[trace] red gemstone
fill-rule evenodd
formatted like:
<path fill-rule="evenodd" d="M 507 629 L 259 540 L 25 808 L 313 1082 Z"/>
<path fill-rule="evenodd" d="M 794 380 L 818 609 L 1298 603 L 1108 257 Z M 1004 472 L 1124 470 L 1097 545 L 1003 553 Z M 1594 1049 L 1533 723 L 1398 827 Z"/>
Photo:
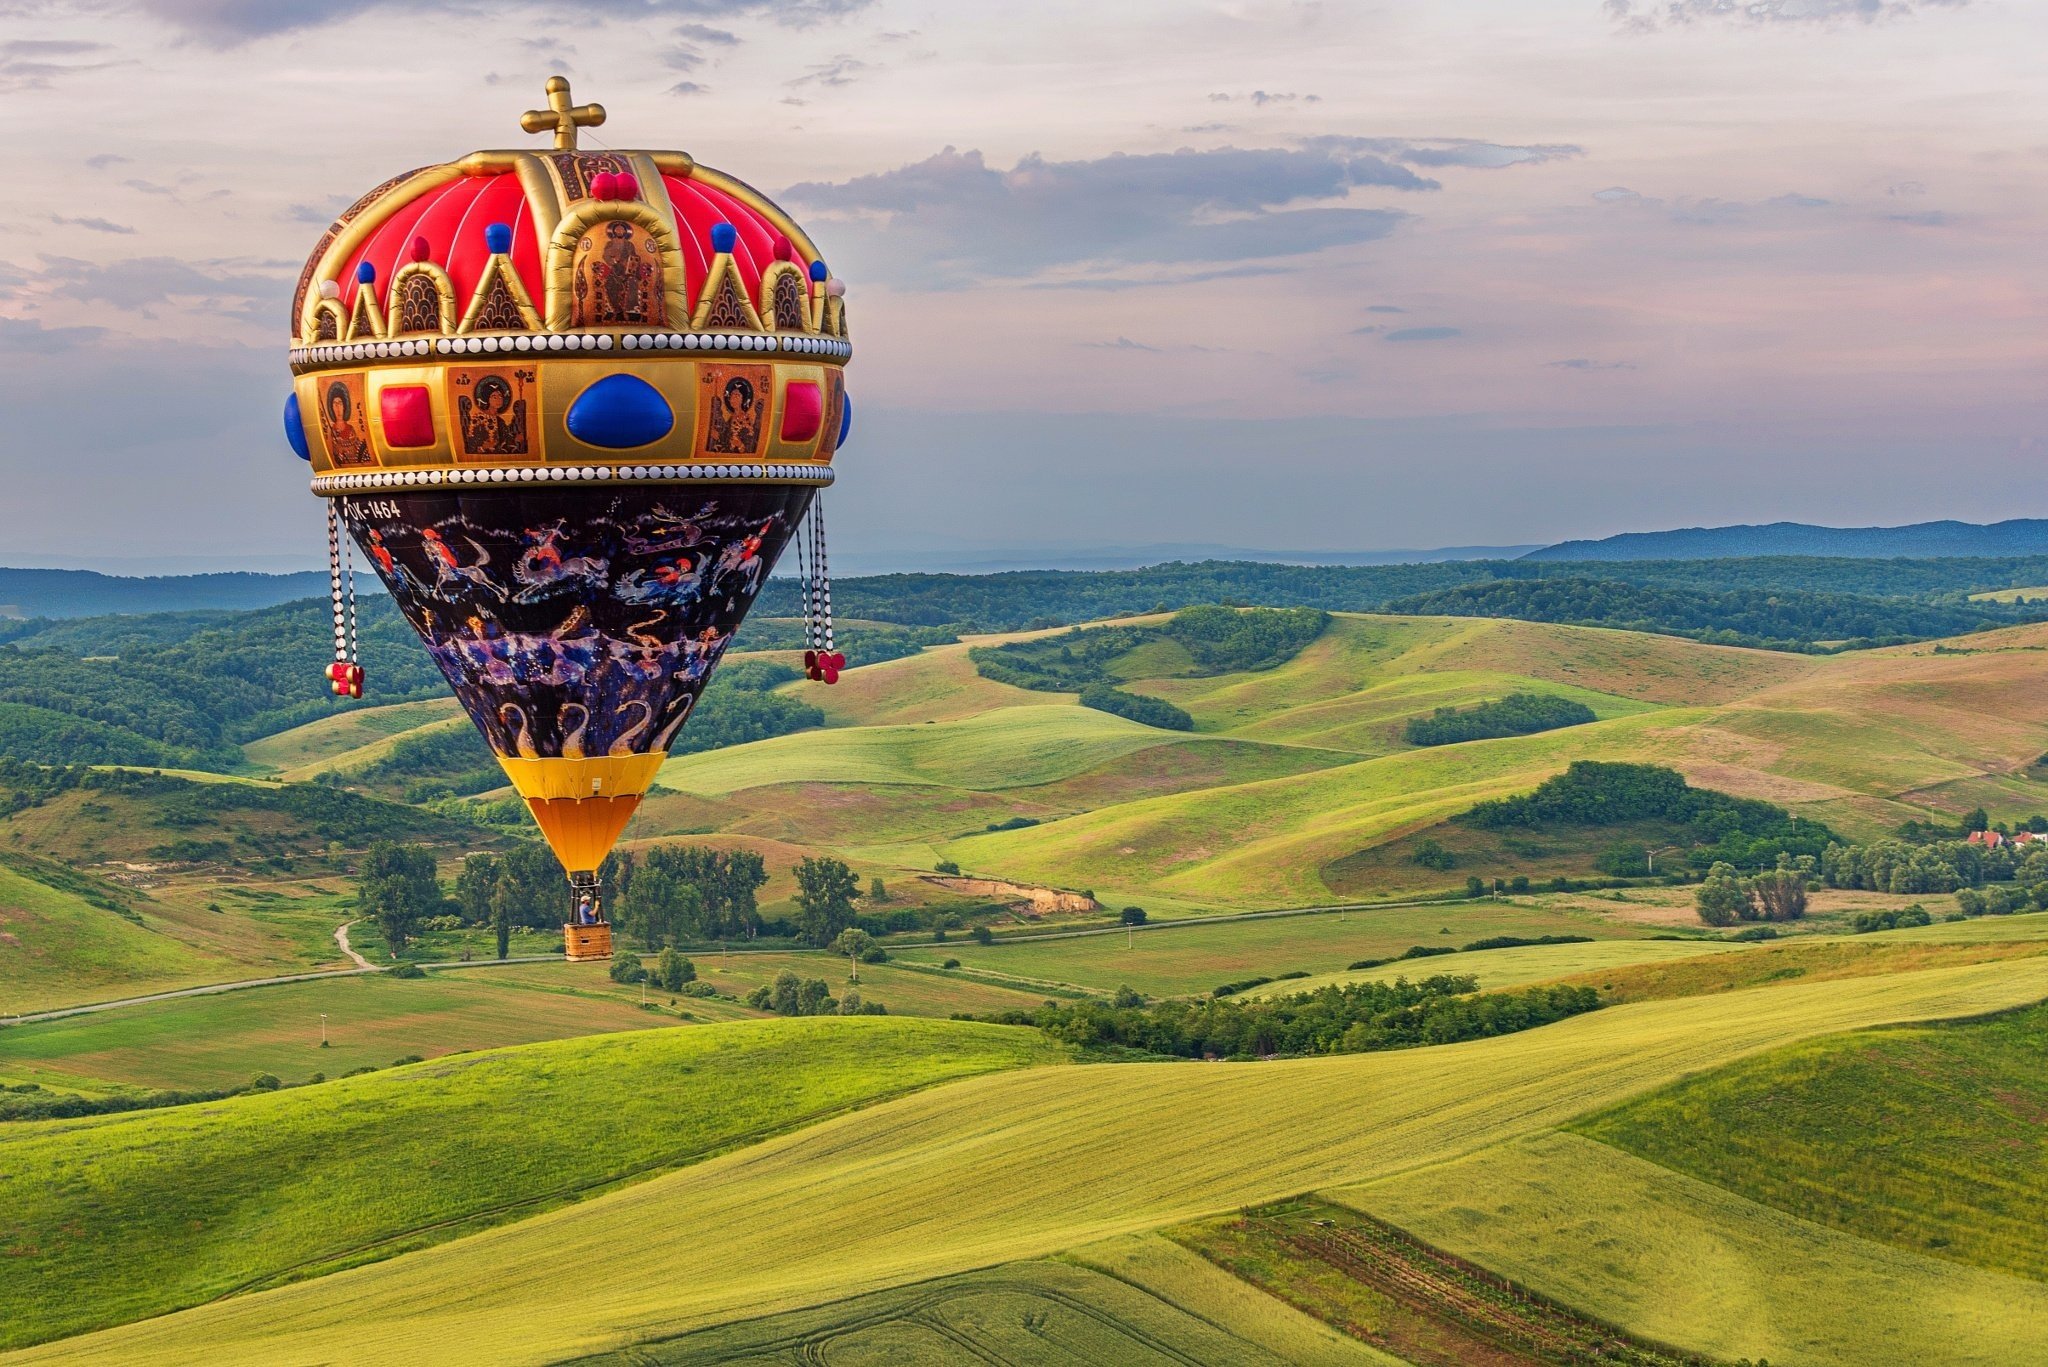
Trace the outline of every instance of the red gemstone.
<path fill-rule="evenodd" d="M 808 381 L 791 381 L 785 388 L 780 437 L 785 443 L 804 443 L 813 440 L 818 434 L 822 422 L 823 400 L 820 384 Z"/>
<path fill-rule="evenodd" d="M 413 448 L 430 447 L 436 443 L 435 428 L 429 392 L 426 387 L 417 385 L 385 387 L 378 397 L 384 437 L 387 444 L 396 448 Z"/>

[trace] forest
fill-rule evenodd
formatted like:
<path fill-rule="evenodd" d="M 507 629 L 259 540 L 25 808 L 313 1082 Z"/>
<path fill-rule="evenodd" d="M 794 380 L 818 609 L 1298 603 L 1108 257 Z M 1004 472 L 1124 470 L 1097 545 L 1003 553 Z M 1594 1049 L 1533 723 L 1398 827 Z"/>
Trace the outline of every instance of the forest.
<path fill-rule="evenodd" d="M 1819 859 L 1838 838 L 1822 823 L 1794 816 L 1775 804 L 1690 786 L 1677 770 L 1655 765 L 1580 760 L 1526 794 L 1481 802 L 1452 820 L 1474 828 L 1497 831 L 1533 827 L 1602 827 L 1657 821 L 1678 828 L 1689 848 L 1684 857 L 1689 866 L 1702 871 L 1721 861 L 1742 869 L 1773 868 L 1781 855 Z"/>

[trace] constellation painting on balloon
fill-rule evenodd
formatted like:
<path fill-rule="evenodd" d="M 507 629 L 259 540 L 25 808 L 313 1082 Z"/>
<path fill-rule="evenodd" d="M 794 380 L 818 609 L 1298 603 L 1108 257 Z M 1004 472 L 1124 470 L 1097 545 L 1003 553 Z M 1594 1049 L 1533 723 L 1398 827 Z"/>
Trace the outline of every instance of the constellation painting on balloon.
<path fill-rule="evenodd" d="M 774 568 L 791 543 L 800 549 L 809 677 L 831 683 L 844 663 L 832 640 L 821 500 L 852 418 L 840 376 L 850 354 L 843 291 L 802 229 L 760 192 L 677 151 L 579 150 L 577 131 L 604 121 L 602 106 L 571 104 L 566 79 L 548 81 L 548 107 L 521 116 L 526 131 L 554 133 L 552 151 L 485 151 L 389 180 L 348 208 L 314 247 L 295 297 L 287 435 L 328 507 L 337 652 L 328 674 L 338 694 L 362 696 L 350 561 L 358 547 L 419 635 L 577 885 L 587 891 Z M 610 952 L 602 925 L 569 928 L 572 958 Z"/>

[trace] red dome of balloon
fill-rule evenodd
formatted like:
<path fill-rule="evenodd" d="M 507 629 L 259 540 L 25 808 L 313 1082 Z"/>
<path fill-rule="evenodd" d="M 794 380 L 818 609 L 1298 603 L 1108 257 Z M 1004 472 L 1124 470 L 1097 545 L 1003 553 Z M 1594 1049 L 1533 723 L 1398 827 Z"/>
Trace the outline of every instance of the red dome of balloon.
<path fill-rule="evenodd" d="M 378 229 L 335 264 L 343 310 L 353 313 L 362 262 L 373 267 L 372 289 L 380 288 L 402 265 L 419 259 L 433 263 L 446 271 L 460 300 L 474 295 L 491 254 L 485 233 L 491 223 L 511 226 L 511 262 L 530 298 L 540 299 L 545 293 L 542 269 L 544 246 L 528 194 L 517 172 L 506 170 L 466 175 L 407 197 L 402 186 L 384 196 L 399 203 L 378 205 L 387 213 Z M 731 224 L 736 232 L 732 258 L 749 296 L 758 294 L 765 266 L 778 259 L 778 241 L 788 244 L 789 258 L 807 271 L 817 254 L 796 242 L 756 203 L 767 203 L 756 193 L 753 204 L 724 188 L 700 167 L 687 174 L 664 172 L 658 182 L 659 207 L 673 216 L 687 274 L 685 287 L 693 300 L 701 293 L 713 253 L 710 235 L 719 224 Z M 425 256 L 415 256 L 414 241 L 425 241 Z"/>
<path fill-rule="evenodd" d="M 292 337 L 312 344 L 435 334 L 560 331 L 609 324 L 843 335 L 843 304 L 809 238 L 782 209 L 746 183 L 700 164 L 683 151 L 578 148 L 576 130 L 604 120 L 601 106 L 568 106 L 566 84 L 550 85 L 551 109 L 530 111 L 527 131 L 555 131 L 554 149 L 486 151 L 398 176 L 364 195 L 335 221 L 308 258 L 293 301 Z M 591 285 L 577 255 L 636 252 L 659 278 L 660 304 L 639 316 L 593 319 L 569 304 Z M 626 240 L 608 245 L 590 238 L 594 227 Z"/>

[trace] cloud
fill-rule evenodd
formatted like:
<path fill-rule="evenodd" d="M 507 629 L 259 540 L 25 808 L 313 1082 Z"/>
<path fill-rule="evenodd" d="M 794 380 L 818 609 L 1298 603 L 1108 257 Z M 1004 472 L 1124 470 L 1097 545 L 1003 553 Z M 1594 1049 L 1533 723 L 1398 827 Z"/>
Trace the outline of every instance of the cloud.
<path fill-rule="evenodd" d="M 1811 208 L 1830 207 L 1832 200 L 1796 193 L 1786 193 L 1764 201 L 1765 205 L 1772 207 L 1797 208 Z"/>
<path fill-rule="evenodd" d="M 1357 336 L 1368 336 L 1380 333 L 1385 329 L 1378 325 L 1365 325 L 1350 330 L 1348 335 Z"/>
<path fill-rule="evenodd" d="M 1096 341 L 1079 344 L 1094 349 L 1142 352 L 1154 354 L 1163 354 L 1162 348 L 1152 345 L 1138 342 L 1124 336 L 1119 336 L 1112 341 Z"/>
<path fill-rule="evenodd" d="M 98 340 L 106 330 L 96 327 L 47 327 L 38 320 L 0 316 L 0 354 L 52 355 L 74 350 Z"/>
<path fill-rule="evenodd" d="M 1544 363 L 1547 368 L 1555 368 L 1582 372 L 1632 370 L 1636 368 L 1633 363 L 1618 361 L 1599 361 L 1587 358 L 1570 358 Z"/>
<path fill-rule="evenodd" d="M 741 40 L 730 31 L 698 23 L 686 23 L 679 26 L 676 31 L 678 37 L 686 40 L 720 46 L 737 46 Z"/>
<path fill-rule="evenodd" d="M 1094 274 L 1033 282 L 1023 287 L 1030 290 L 1120 291 L 1129 289 L 1172 286 L 1181 287 L 1215 281 L 1280 276 L 1291 272 L 1284 266 L 1254 264 L 1212 269 L 1189 269 L 1178 266 L 1166 267 L 1147 275 L 1117 274 Z"/>
<path fill-rule="evenodd" d="M 1886 216 L 1888 221 L 1922 227 L 1939 227 L 1948 226 L 1952 221 L 1949 215 L 1941 211 L 1929 211 L 1925 212 L 1892 214 Z"/>
<path fill-rule="evenodd" d="M 118 165 L 130 163 L 132 158 L 120 154 L 102 153 L 85 158 L 84 165 L 90 169 L 103 170 Z"/>
<path fill-rule="evenodd" d="M 100 233 L 123 235 L 133 235 L 137 230 L 133 227 L 113 222 L 104 218 L 91 216 L 69 217 L 58 215 L 51 215 L 51 221 L 57 225 L 76 227 Z"/>
<path fill-rule="evenodd" d="M 1405 308 L 1391 305 L 1378 304 L 1367 306 L 1366 311 L 1371 313 L 1400 314 L 1408 312 Z"/>
<path fill-rule="evenodd" d="M 410 17 L 431 11 L 474 18 L 479 10 L 473 0 L 141 0 L 140 9 L 193 41 L 222 49 L 273 36 L 334 25 L 384 9 L 399 10 Z M 722 42 L 733 35 L 694 21 L 759 18 L 785 27 L 804 28 L 845 17 L 866 8 L 872 0 L 572 0 L 531 0 L 513 7 L 569 20 L 685 17 L 684 29 L 702 29 L 722 37 L 697 36 L 699 41 Z"/>
<path fill-rule="evenodd" d="M 1234 94 L 1226 92 L 1211 93 L 1207 98 L 1214 103 L 1246 102 L 1258 107 L 1274 104 L 1288 104 L 1292 103 L 1313 104 L 1321 102 L 1322 96 L 1313 93 L 1281 92 L 1269 92 L 1260 88 L 1244 94 Z"/>
<path fill-rule="evenodd" d="M 1905 18 L 1926 10 L 1963 8 L 1970 0 L 1606 0 L 1606 13 L 1626 30 L 1646 31 L 1701 22 L 1725 22 L 1757 26 L 1781 23 L 1800 23 L 1822 25 L 1856 22 L 1868 23 Z"/>
<path fill-rule="evenodd" d="M 792 88 L 810 85 L 830 87 L 843 87 L 854 83 L 861 73 L 869 69 L 869 64 L 846 54 L 842 54 L 825 63 L 815 65 L 804 75 L 785 83 Z"/>
<path fill-rule="evenodd" d="M 1543 144 L 1515 145 L 1463 138 L 1396 139 L 1333 135 L 1325 135 L 1304 140 L 1304 146 L 1372 153 L 1400 163 L 1427 168 L 1499 169 L 1514 165 L 1533 164 L 1573 158 L 1583 155 L 1583 149 L 1574 144 Z"/>
<path fill-rule="evenodd" d="M 1657 201 L 1647 199 L 1637 192 L 1626 187 L 1614 186 L 1594 192 L 1592 198 L 1601 203 L 1656 203 Z"/>
<path fill-rule="evenodd" d="M 684 80 L 672 84 L 668 90 L 669 94 L 679 96 L 689 96 L 709 93 L 709 88 L 701 83 L 689 80 Z"/>
<path fill-rule="evenodd" d="M 844 222 L 850 231 L 887 240 L 875 258 L 901 264 L 940 286 L 978 277 L 1025 278 L 1055 266 L 1083 263 L 1221 263 L 1299 255 L 1386 236 L 1406 217 L 1401 211 L 1343 203 L 1353 189 L 1435 190 L 1439 184 L 1377 155 L 1327 147 L 1191 150 L 1056 162 L 1032 154 L 1006 170 L 988 165 L 980 152 L 948 148 L 920 162 L 838 183 L 809 182 L 790 187 L 786 197 Z"/>
<path fill-rule="evenodd" d="M 1391 342 L 1422 342 L 1442 340 L 1462 336 L 1462 329 L 1454 327 L 1430 326 L 1399 329 L 1385 333 L 1383 340 Z"/>
<path fill-rule="evenodd" d="M 319 200 L 294 203 L 286 208 L 282 216 L 288 221 L 312 224 L 324 229 L 331 225 L 339 215 L 352 201 L 352 196 L 337 193 Z"/>
<path fill-rule="evenodd" d="M 679 72 L 693 72 L 701 67 L 706 59 L 703 53 L 696 48 L 685 45 L 679 45 L 658 54 L 658 59 L 671 70 Z"/>
<path fill-rule="evenodd" d="M 26 39 L 0 42 L 0 94 L 48 89 L 54 80 L 65 76 L 106 68 L 118 64 L 112 60 L 82 61 L 69 60 L 113 52 L 107 44 L 89 41 L 46 39 Z"/>
<path fill-rule="evenodd" d="M 261 316 L 285 307 L 291 284 L 290 268 L 280 267 L 268 273 L 220 262 L 194 263 L 171 257 L 134 258 L 104 264 L 45 254 L 33 283 L 40 292 L 87 303 L 101 303 L 146 317 L 156 316 L 151 310 L 165 305 L 239 319 Z"/>

